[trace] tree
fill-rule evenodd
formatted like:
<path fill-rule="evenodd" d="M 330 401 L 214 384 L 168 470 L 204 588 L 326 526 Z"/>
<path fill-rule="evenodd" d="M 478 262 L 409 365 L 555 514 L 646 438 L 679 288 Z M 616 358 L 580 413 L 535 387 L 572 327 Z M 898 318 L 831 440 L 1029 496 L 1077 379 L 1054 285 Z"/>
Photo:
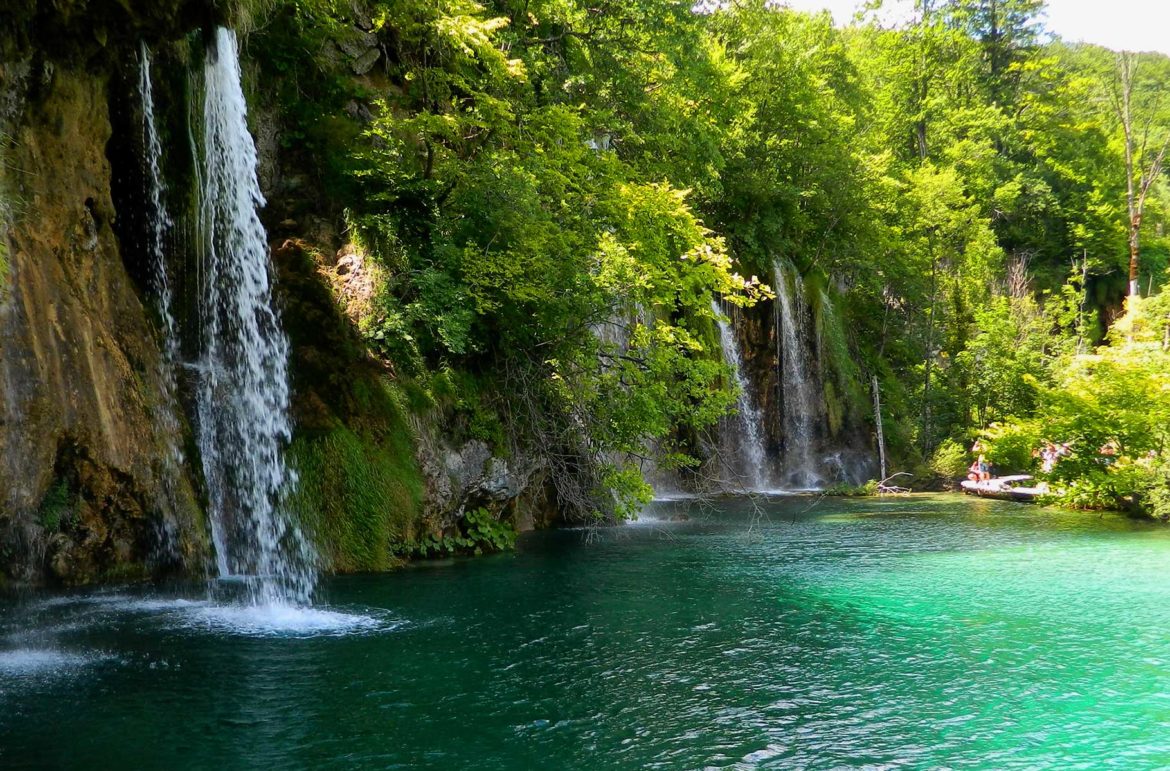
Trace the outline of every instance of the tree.
<path fill-rule="evenodd" d="M 925 355 L 923 365 L 920 438 L 923 454 L 928 456 L 935 443 L 933 376 L 936 363 L 944 353 L 938 343 L 943 322 L 943 287 L 953 285 L 951 328 L 956 329 L 967 323 L 963 309 L 976 303 L 1002 269 L 1002 254 L 986 221 L 979 216 L 978 207 L 963 193 L 961 177 L 951 168 L 938 168 L 928 162 L 907 176 L 902 208 L 904 213 L 903 236 L 917 259 L 930 261 L 920 269 L 930 275 L 930 289 L 925 299 Z"/>
<path fill-rule="evenodd" d="M 1003 108 L 1009 108 L 1015 104 L 1021 79 L 1022 70 L 1020 66 L 1039 46 L 1041 27 L 1040 17 L 1044 9 L 1044 0 L 951 0 L 945 11 L 952 22 L 981 43 L 986 67 L 985 77 L 988 94 L 992 103 Z"/>
<path fill-rule="evenodd" d="M 1157 66 L 1151 63 L 1144 67 L 1141 54 L 1122 52 L 1116 55 L 1116 72 L 1110 84 L 1110 96 L 1124 139 L 1124 148 L 1128 226 L 1129 269 L 1128 296 L 1139 296 L 1139 271 L 1141 227 L 1149 192 L 1162 173 L 1167 150 L 1170 146 L 1170 113 L 1163 99 L 1164 86 L 1168 69 L 1164 61 L 1160 61 L 1153 76 L 1146 76 L 1146 71 Z"/>

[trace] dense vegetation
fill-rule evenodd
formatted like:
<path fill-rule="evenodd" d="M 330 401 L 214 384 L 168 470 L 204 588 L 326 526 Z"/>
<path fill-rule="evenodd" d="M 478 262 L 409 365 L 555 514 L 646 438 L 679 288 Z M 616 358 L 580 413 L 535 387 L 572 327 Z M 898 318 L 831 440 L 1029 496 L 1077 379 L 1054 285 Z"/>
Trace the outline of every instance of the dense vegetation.
<path fill-rule="evenodd" d="M 735 403 L 714 340 L 712 298 L 746 306 L 771 296 L 758 280 L 782 259 L 830 293 L 840 324 L 823 351 L 840 377 L 839 397 L 863 413 L 871 376 L 881 382 L 889 448 L 902 467 L 959 474 L 972 438 L 982 435 L 1001 469 L 1030 467 L 1042 439 L 1069 442 L 1075 452 L 1052 473 L 1069 482 L 1069 500 L 1088 505 L 1144 505 L 1170 515 L 1165 439 L 1170 419 L 1170 305 L 1160 291 L 1167 278 L 1166 191 L 1162 162 L 1170 132 L 1170 60 L 1054 41 L 1043 30 L 1041 0 L 943 0 L 919 3 L 912 21 L 889 29 L 870 17 L 846 28 L 760 0 L 699 4 L 669 0 L 368 0 L 268 0 L 253 9 L 249 51 L 274 86 L 266 96 L 283 112 L 285 155 L 312 170 L 319 192 L 304 207 L 335 212 L 376 265 L 377 289 L 360 314 L 366 341 L 424 401 L 449 405 L 466 433 L 507 451 L 539 452 L 554 472 L 560 504 L 581 513 L 622 513 L 646 495 L 640 460 L 655 454 L 669 465 L 693 464 L 699 436 Z M 1097 449 L 1113 442 L 1121 460 L 1104 462 Z"/>

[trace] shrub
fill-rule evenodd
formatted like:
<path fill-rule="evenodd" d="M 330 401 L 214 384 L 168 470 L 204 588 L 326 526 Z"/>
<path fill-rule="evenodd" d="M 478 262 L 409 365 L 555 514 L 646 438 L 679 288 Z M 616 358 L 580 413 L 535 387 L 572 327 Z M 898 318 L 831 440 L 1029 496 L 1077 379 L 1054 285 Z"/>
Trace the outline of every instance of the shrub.
<path fill-rule="evenodd" d="M 462 521 L 462 528 L 459 533 L 446 535 L 429 534 L 418 540 L 412 540 L 393 544 L 391 548 L 395 555 L 405 558 L 429 558 L 460 555 L 480 555 L 486 552 L 498 552 L 513 549 L 518 534 L 511 522 L 497 520 L 486 508 L 479 507 L 466 513 Z"/>
<path fill-rule="evenodd" d="M 1170 520 L 1170 458 L 1162 458 L 1151 466 L 1149 475 L 1142 489 L 1143 501 L 1148 508 L 1150 515 L 1164 521 Z"/>
<path fill-rule="evenodd" d="M 49 489 L 42 501 L 38 513 L 38 519 L 43 528 L 49 532 L 56 532 L 68 523 L 72 510 L 72 496 L 67 480 L 60 479 Z"/>
<path fill-rule="evenodd" d="M 338 426 L 325 434 L 299 435 L 290 448 L 290 459 L 300 478 L 289 503 L 323 548 L 327 564 L 333 570 L 343 571 L 384 570 L 392 565 L 392 556 L 387 544 L 410 537 L 421 508 L 423 482 L 410 447 Z"/>
<path fill-rule="evenodd" d="M 936 450 L 930 462 L 930 468 L 933 473 L 941 477 L 952 479 L 964 476 L 969 464 L 967 458 L 967 454 L 963 446 L 953 439 L 948 438 L 941 443 Z"/>
<path fill-rule="evenodd" d="M 862 485 L 854 485 L 844 482 L 839 482 L 832 485 L 825 489 L 825 494 L 840 497 L 866 497 L 878 495 L 879 489 L 879 484 L 878 480 L 870 480 Z"/>
<path fill-rule="evenodd" d="M 1030 470 L 1033 464 L 1032 452 L 1042 444 L 1039 426 L 1033 421 L 1020 421 L 1003 425 L 994 423 L 985 431 L 983 442 L 986 447 L 985 454 L 988 460 L 995 468 L 998 475 L 1023 472 Z"/>

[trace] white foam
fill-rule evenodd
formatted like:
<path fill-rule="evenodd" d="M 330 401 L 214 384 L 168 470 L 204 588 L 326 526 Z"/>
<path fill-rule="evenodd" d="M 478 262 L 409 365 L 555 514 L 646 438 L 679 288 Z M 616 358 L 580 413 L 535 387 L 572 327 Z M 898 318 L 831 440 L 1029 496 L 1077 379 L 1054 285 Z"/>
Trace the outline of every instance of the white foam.
<path fill-rule="evenodd" d="M 391 630 L 402 624 L 378 614 L 349 613 L 310 607 L 281 604 L 255 605 L 219 605 L 203 604 L 191 608 L 189 613 L 183 614 L 184 626 L 188 628 L 200 628 L 215 632 L 253 637 L 290 637 L 297 638 L 362 634 Z"/>
<path fill-rule="evenodd" d="M 36 649 L 27 648 L 5 651 L 0 651 L 0 676 L 22 676 L 71 671 L 91 663 L 97 659 L 91 656 L 48 649 Z"/>
<path fill-rule="evenodd" d="M 179 598 L 170 599 L 166 598 L 146 598 L 136 599 L 120 597 L 115 601 L 111 601 L 110 606 L 115 610 L 127 612 L 162 613 L 173 611 L 186 611 L 191 609 L 208 607 L 212 603 L 207 600 L 190 600 Z"/>
<path fill-rule="evenodd" d="M 366 634 L 390 631 L 403 625 L 403 621 L 391 617 L 386 611 L 365 608 L 352 610 L 278 603 L 256 605 L 197 599 L 154 597 L 135 597 L 123 594 L 60 597 L 44 601 L 41 607 L 64 606 L 86 606 L 85 616 L 97 614 L 138 614 L 155 616 L 162 626 L 176 629 L 255 637 L 281 637 L 296 638 Z"/>
<path fill-rule="evenodd" d="M 129 595 L 108 593 L 79 595 L 66 595 L 44 599 L 36 603 L 36 607 L 45 608 L 52 608 L 76 605 L 96 605 L 118 603 L 129 599 Z"/>

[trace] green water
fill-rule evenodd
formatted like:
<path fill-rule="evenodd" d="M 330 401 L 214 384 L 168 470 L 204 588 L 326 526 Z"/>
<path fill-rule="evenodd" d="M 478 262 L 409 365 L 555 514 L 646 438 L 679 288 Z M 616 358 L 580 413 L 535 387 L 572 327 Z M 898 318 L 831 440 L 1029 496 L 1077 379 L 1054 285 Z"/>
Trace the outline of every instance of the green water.
<path fill-rule="evenodd" d="M 1170 768 L 1170 529 L 1111 517 L 1053 512 L 1012 504 L 939 497 L 886 501 L 781 500 L 757 510 L 743 501 L 697 510 L 683 503 L 657 505 L 649 517 L 691 516 L 684 522 L 649 521 L 613 530 L 542 533 L 522 538 L 517 553 L 325 582 L 325 612 L 291 617 L 211 607 L 192 589 L 186 595 L 140 590 L 10 598 L 0 605 L 0 768 L 661 768 Z"/>

